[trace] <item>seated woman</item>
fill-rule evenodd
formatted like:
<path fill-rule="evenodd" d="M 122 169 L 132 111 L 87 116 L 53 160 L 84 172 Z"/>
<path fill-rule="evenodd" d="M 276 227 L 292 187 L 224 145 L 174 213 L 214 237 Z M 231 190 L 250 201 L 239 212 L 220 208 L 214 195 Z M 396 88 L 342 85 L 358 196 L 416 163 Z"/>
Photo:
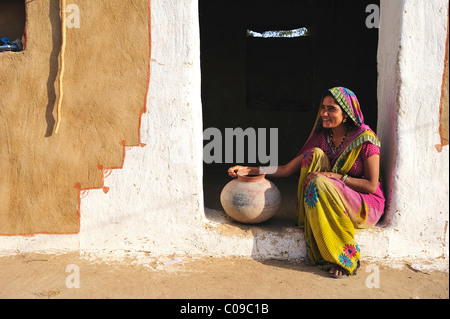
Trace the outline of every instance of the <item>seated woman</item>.
<path fill-rule="evenodd" d="M 383 215 L 385 203 L 382 187 L 379 181 L 380 143 L 374 132 L 365 124 L 359 103 L 354 93 L 348 89 L 341 87 L 336 87 L 325 91 L 312 133 L 296 157 L 286 165 L 274 167 L 253 167 L 233 166 L 227 172 L 232 177 L 236 177 L 237 172 L 242 169 L 250 169 L 249 174 L 257 174 L 266 173 L 267 177 L 287 177 L 296 173 L 300 174 L 297 194 L 298 200 L 298 225 L 304 229 L 308 261 L 328 271 L 332 277 L 339 278 L 355 274 L 359 266 L 360 250 L 355 240 L 355 230 L 374 226 Z"/>

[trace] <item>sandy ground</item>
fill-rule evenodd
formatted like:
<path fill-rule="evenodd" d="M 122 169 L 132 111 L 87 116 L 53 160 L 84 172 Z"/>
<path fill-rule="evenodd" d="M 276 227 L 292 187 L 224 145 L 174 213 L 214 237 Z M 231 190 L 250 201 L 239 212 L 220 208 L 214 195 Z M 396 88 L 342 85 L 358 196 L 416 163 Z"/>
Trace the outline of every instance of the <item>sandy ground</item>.
<path fill-rule="evenodd" d="M 357 298 L 370 299 L 405 298 L 449 299 L 449 287 L 448 261 L 444 261 L 444 270 L 432 270 L 409 263 L 398 264 L 393 268 L 385 263 L 363 261 L 357 275 L 343 279 L 329 278 L 326 273 L 313 266 L 309 266 L 302 262 L 268 261 L 259 261 L 237 258 L 220 259 L 207 257 L 197 258 L 170 256 L 165 258 L 153 259 L 149 258 L 113 260 L 98 259 L 76 253 L 67 254 L 20 254 L 12 256 L 0 257 L 0 298 L 40 299 L 103 298 L 198 299 L 264 299 Z"/>

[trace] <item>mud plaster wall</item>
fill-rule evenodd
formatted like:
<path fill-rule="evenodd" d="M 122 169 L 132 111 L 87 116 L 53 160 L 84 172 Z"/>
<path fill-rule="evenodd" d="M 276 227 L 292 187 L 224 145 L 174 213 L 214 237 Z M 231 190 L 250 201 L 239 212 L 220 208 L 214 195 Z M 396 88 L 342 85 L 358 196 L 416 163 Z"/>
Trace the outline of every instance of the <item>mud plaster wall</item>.
<path fill-rule="evenodd" d="M 149 57 L 149 1 L 135 0 L 92 1 L 86 0 L 68 1 L 68 4 L 76 4 L 80 10 L 80 28 L 68 28 L 65 59 L 64 92 L 61 124 L 58 136 L 52 133 L 56 120 L 55 99 L 59 91 L 57 82 L 58 60 L 61 44 L 61 32 L 58 0 L 26 1 L 27 49 L 19 53 L 0 53 L 0 235 L 47 233 L 75 233 L 79 231 L 79 195 L 83 188 L 103 187 L 102 172 L 99 168 L 120 167 L 123 161 L 124 145 L 139 145 L 140 112 L 145 106 Z"/>

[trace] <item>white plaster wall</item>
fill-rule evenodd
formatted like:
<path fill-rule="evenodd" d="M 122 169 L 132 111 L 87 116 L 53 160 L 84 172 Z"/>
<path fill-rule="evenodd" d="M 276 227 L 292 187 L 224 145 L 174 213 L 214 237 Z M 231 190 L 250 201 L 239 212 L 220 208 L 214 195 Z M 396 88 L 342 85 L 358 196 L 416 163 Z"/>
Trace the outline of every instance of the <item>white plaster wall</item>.
<path fill-rule="evenodd" d="M 129 148 L 126 153 L 123 169 L 114 170 L 104 183 L 111 189 L 106 195 L 102 190 L 92 190 L 81 202 L 81 229 L 78 235 L 37 235 L 33 237 L 0 237 L 0 253 L 6 254 L 30 251 L 50 252 L 71 251 L 93 252 L 106 256 L 145 253 L 148 257 L 174 254 L 225 256 L 243 256 L 257 258 L 301 259 L 305 256 L 303 236 L 298 228 L 288 227 L 273 232 L 256 228 L 252 231 L 226 232 L 220 224 L 206 219 L 203 204 L 202 173 L 202 119 L 199 33 L 197 1 L 152 0 L 150 82 L 147 100 L 147 113 L 143 115 L 141 130 L 142 142 L 147 146 Z M 382 0 L 378 62 L 379 74 L 379 122 L 378 133 L 382 142 L 382 166 L 388 199 L 386 227 L 359 232 L 357 239 L 366 258 L 448 258 L 448 203 L 449 193 L 448 172 L 449 168 L 448 145 L 439 154 L 434 146 L 439 143 L 439 102 L 444 60 L 448 2 L 443 0 Z"/>
<path fill-rule="evenodd" d="M 142 142 L 147 146 L 133 148 L 127 152 L 123 169 L 114 171 L 104 183 L 111 189 L 106 195 L 101 192 L 89 196 L 83 201 L 80 240 L 81 249 L 99 249 L 110 250 L 119 249 L 140 250 L 164 254 L 170 254 L 185 249 L 196 253 L 196 245 L 191 243 L 188 250 L 186 242 L 195 242 L 196 233 L 202 229 L 203 211 L 202 170 L 202 133 L 200 89 L 200 74 L 198 16 L 197 7 L 193 1 L 161 0 L 151 0 L 151 41 L 150 82 L 147 104 L 148 112 L 143 115 L 141 128 Z M 93 227 L 99 230 L 93 232 Z"/>
<path fill-rule="evenodd" d="M 378 132 L 383 144 L 382 152 L 384 175 L 387 187 L 388 204 L 387 213 L 389 217 L 385 234 L 388 238 L 389 255 L 394 257 L 401 256 L 410 256 L 426 258 L 448 257 L 449 185 L 449 149 L 446 145 L 440 153 L 434 145 L 440 144 L 439 127 L 439 112 L 445 54 L 445 44 L 447 33 L 448 1 L 442 0 L 425 1 L 413 0 L 384 0 L 381 6 L 380 45 L 378 58 L 380 78 L 378 91 L 379 99 L 379 123 Z M 395 18 L 400 12 L 404 13 L 402 19 Z"/>

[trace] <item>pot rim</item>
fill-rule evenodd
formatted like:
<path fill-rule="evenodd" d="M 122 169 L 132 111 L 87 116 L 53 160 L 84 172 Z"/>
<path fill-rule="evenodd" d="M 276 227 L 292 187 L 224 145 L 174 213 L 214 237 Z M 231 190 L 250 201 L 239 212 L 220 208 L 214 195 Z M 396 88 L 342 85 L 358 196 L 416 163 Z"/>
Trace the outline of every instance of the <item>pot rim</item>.
<path fill-rule="evenodd" d="M 262 180 L 264 180 L 266 174 L 262 174 L 256 175 L 248 176 L 248 172 L 238 172 L 237 175 L 239 180 L 246 182 L 254 182 Z"/>

